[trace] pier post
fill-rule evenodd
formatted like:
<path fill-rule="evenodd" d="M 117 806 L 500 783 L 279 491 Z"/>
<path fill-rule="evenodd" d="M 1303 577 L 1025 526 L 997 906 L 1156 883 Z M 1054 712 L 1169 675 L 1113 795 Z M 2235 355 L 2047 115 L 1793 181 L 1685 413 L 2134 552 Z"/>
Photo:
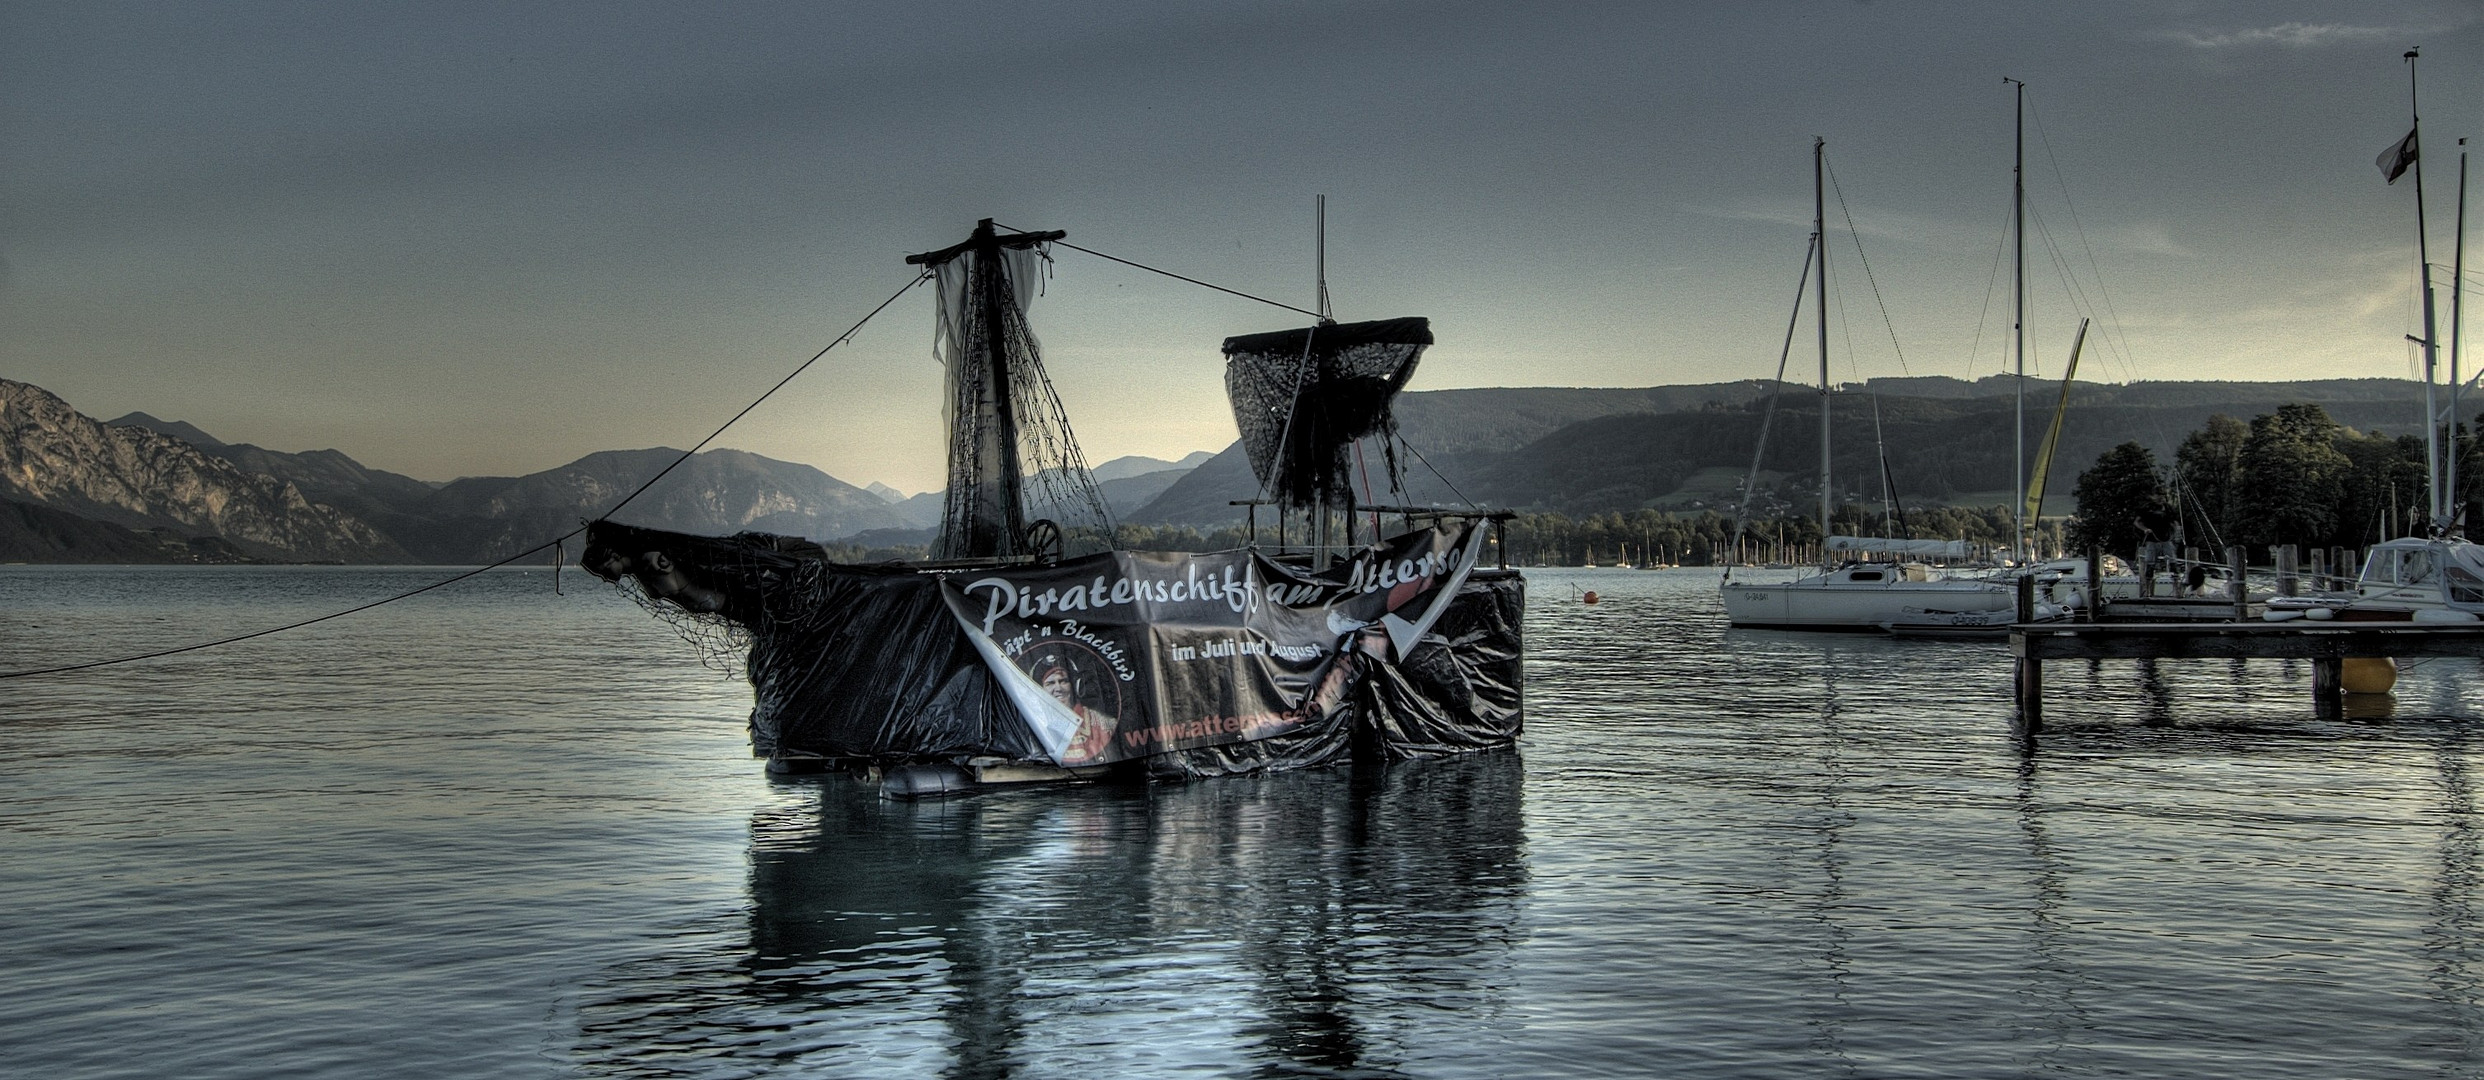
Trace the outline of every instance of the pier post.
<path fill-rule="evenodd" d="M 2015 704 L 2012 727 L 2012 735 L 2021 740 L 2030 740 L 2042 732 L 2041 699 L 2041 660 L 2022 655 L 2014 660 L 2014 682 Z"/>
<path fill-rule="evenodd" d="M 2317 657 L 2312 660 L 2314 706 L 2316 715 L 2324 719 L 2335 719 L 2343 714 L 2342 657 Z"/>
<path fill-rule="evenodd" d="M 2277 595 L 2291 597 L 2300 595 L 2300 581 L 2297 546 L 2290 544 L 2278 546 L 2273 552 L 2277 581 Z"/>
<path fill-rule="evenodd" d="M 2325 549 L 2314 547 L 2310 553 L 2311 559 L 2310 576 L 2314 592 L 2324 592 L 2330 590 L 2327 553 Z"/>
<path fill-rule="evenodd" d="M 2313 691 L 2317 701 L 2333 701 L 2342 698 L 2342 657 L 2319 657 L 2313 659 Z"/>
<path fill-rule="evenodd" d="M 2088 584 L 2083 622 L 2097 622 L 2104 605 L 2103 596 L 2104 578 L 2102 568 L 2102 552 L 2100 547 L 2091 546 L 2087 553 Z"/>
<path fill-rule="evenodd" d="M 2234 619 L 2239 622 L 2247 618 L 2248 596 L 2246 575 L 2245 548 L 2241 546 L 2227 546 L 2226 557 L 2230 576 L 2228 591 L 2234 606 Z"/>
<path fill-rule="evenodd" d="M 2027 624 L 2033 622 L 2036 612 L 2036 582 L 2031 574 L 2022 574 L 2015 580 L 2016 626 L 2012 635 L 2014 654 L 2014 707 L 2012 721 L 2012 735 L 2023 742 L 2030 740 L 2041 731 L 2041 661 L 2029 656 L 2026 644 Z"/>

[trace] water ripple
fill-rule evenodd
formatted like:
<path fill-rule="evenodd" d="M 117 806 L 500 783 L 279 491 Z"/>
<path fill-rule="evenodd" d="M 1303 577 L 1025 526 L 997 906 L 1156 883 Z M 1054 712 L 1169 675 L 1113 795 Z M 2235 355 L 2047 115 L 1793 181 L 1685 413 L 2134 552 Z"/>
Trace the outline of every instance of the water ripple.
<path fill-rule="evenodd" d="M 2048 734 L 2032 755 L 2008 739 L 2008 656 L 1999 646 L 1726 631 L 1710 572 L 1539 571 L 1532 577 L 1528 734 L 1516 753 L 1160 788 L 1054 790 L 903 806 L 847 779 L 770 780 L 746 756 L 747 689 L 706 670 L 662 625 L 574 574 L 560 597 L 542 572 L 488 574 L 410 603 L 223 650 L 9 687 L 0 726 L 0 1073 L 43 1076 L 684 1077 L 2149 1075 L 2462 1076 L 2484 1072 L 2484 833 L 2476 818 L 2473 665 L 2441 661 L 2409 669 L 2395 697 L 2315 716 L 2306 666 L 2272 662 L 2055 665 Z M 344 568 L 43 568 L 0 568 L 0 653 L 36 665 L 92 659 L 271 625 L 418 584 L 427 572 Z"/>

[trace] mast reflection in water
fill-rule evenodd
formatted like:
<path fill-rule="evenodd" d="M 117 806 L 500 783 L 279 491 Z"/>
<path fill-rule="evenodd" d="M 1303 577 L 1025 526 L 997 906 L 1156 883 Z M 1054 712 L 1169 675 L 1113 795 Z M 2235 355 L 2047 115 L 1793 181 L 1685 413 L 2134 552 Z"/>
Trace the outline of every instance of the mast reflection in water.
<path fill-rule="evenodd" d="M 1519 755 L 1503 752 L 1381 769 L 1327 770 L 1132 791 L 1097 788 L 918 803 L 881 802 L 870 786 L 835 778 L 817 782 L 817 800 L 753 818 L 747 948 L 663 956 L 617 970 L 581 1004 L 582 1055 L 608 1069 L 662 1076 L 678 1069 L 712 1076 L 732 1058 L 891 1075 L 1007 1076 L 1030 1071 L 1140 1076 L 1253 1062 L 1282 1073 L 1305 1067 L 1376 1076 L 1431 1058 L 1489 1051 L 1512 1034 L 1502 1021 L 1527 881 Z M 1467 1018 L 1462 1034 L 1443 1039 L 1442 1015 Z"/>

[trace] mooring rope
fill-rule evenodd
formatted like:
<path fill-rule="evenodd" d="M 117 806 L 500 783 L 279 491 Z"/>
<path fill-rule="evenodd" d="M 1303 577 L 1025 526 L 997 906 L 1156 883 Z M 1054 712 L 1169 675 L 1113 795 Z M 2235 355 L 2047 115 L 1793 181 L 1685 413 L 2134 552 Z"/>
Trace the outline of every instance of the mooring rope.
<path fill-rule="evenodd" d="M 840 336 L 829 343 L 718 428 L 601 515 L 596 520 L 604 520 L 624 507 L 681 464 L 686 461 L 833 349 L 846 342 L 869 321 L 912 289 L 933 276 L 933 272 L 928 268 L 894 293 Z"/>
<path fill-rule="evenodd" d="M 0 673 L 0 680 L 66 673 L 159 658 L 231 644 L 310 626 L 411 598 L 497 569 L 551 548 L 565 549 L 566 541 L 586 533 L 588 524 L 495 562 L 374 601 L 281 626 L 151 652 L 73 664 Z M 849 340 L 867 323 L 933 274 L 927 270 L 910 281 L 710 434 L 597 517 L 596 521 L 606 520 L 651 488 L 655 483 L 698 452 L 833 349 Z"/>

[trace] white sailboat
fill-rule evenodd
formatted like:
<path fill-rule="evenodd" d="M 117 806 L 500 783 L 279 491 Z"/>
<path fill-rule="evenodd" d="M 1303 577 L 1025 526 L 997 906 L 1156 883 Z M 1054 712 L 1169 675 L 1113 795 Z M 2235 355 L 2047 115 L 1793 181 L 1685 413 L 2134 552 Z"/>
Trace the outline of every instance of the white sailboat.
<path fill-rule="evenodd" d="M 2484 620 L 2484 547 L 2464 538 L 2457 491 L 2457 418 L 2462 387 L 2460 370 L 2464 272 L 2466 153 L 2461 151 L 2452 283 L 2448 410 L 2435 410 L 2437 339 L 2424 213 L 2419 113 L 2409 137 L 2385 151 L 2377 163 L 2391 183 L 2409 167 L 2414 172 L 2424 323 L 2422 340 L 2426 386 L 2426 437 L 2429 504 L 2425 535 L 2387 540 L 2370 549 L 2358 578 L 2354 599 L 2336 613 L 2341 619 L 2467 623 Z M 2414 96 L 2414 50 L 2404 55 L 2409 64 L 2411 102 Z"/>
<path fill-rule="evenodd" d="M 1909 561 L 1854 561 L 1788 582 L 1735 582 L 1730 566 L 1719 588 L 1730 624 L 1737 628 L 1788 630 L 1881 632 L 1905 628 L 1979 630 L 2007 625 L 2015 614 L 2015 587 L 2002 582 L 1938 577 L 1924 563 Z M 1830 536 L 1833 501 L 1830 467 L 1830 378 L 1826 281 L 1827 269 L 1823 140 L 1814 139 L 1815 225 L 1806 274 L 1817 268 L 1816 289 L 1820 375 L 1820 517 L 1824 560 L 1841 551 L 1870 553 L 1911 552 L 1910 544 L 1945 544 L 1941 542 Z M 1745 506 L 1756 481 L 1758 456 L 1755 452 L 1752 482 L 1745 486 Z"/>

